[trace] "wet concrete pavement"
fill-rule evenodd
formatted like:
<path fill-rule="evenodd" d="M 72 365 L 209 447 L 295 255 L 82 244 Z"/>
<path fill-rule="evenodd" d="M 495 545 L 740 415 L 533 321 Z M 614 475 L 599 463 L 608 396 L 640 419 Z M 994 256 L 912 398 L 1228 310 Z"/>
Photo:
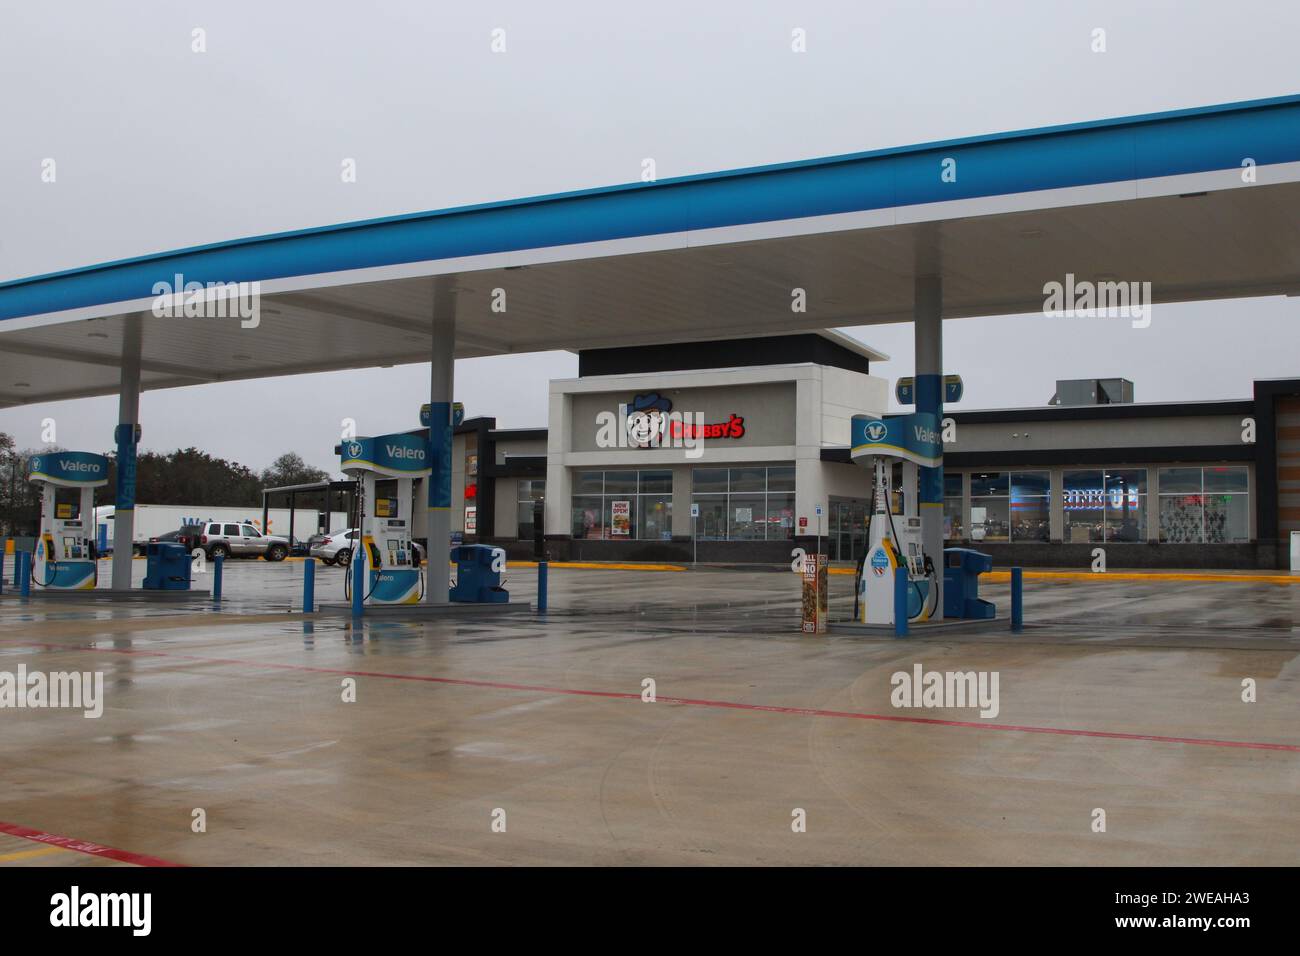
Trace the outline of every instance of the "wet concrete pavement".
<path fill-rule="evenodd" d="M 551 570 L 550 612 L 422 623 L 301 616 L 302 563 L 231 562 L 220 611 L 208 600 L 161 606 L 0 601 L 0 671 L 101 671 L 106 685 L 103 717 L 87 720 L 76 710 L 0 709 L 0 865 L 129 864 L 140 854 L 186 864 L 1247 864 L 1300 863 L 1300 586 L 1244 583 L 1028 582 L 1025 632 L 1015 637 L 1004 626 L 893 638 L 799 635 L 796 575 L 747 571 L 654 572 Z M 894 708 L 891 674 L 925 670 L 998 672 L 998 714 L 987 719 L 971 708 Z M 536 572 L 521 567 L 508 575 L 513 597 L 532 600 Z M 318 601 L 342 589 L 341 570 L 318 570 Z M 833 576 L 834 607 L 845 608 L 853 578 Z M 991 585 L 983 593 L 1005 610 L 1007 585 Z M 57 845 L 62 838 L 90 842 L 117 854 Z M 1258 702 L 1241 701 L 1243 678 L 1257 682 Z M 206 814 L 206 833 L 192 832 L 194 810 Z M 1092 832 L 1097 808 L 1106 813 L 1106 833 Z M 642 701 L 645 679 L 654 680 L 656 703 Z M 355 702 L 344 702 L 346 681 L 355 681 Z M 801 809 L 807 832 L 790 827 Z"/>

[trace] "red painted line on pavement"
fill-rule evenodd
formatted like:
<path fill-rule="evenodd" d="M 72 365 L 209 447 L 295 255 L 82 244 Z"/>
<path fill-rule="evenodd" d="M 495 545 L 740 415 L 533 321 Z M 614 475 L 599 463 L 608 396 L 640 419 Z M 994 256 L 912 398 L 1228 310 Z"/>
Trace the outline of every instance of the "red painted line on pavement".
<path fill-rule="evenodd" d="M 0 821 L 0 832 L 39 843 L 139 866 L 152 867 L 182 867 L 186 865 L 155 857 L 109 847 L 91 842 L 49 833 L 16 824 Z"/>
<path fill-rule="evenodd" d="M 898 715 L 779 706 L 704 699 L 658 696 L 657 702 L 689 706 L 761 712 L 813 717 L 866 720 L 997 731 L 1151 742 L 1300 753 L 1300 745 L 1291 744 L 1158 735 L 966 721 Z M 102 648 L 4 639 L 1 643 L 65 650 L 84 650 L 182 660 L 201 663 L 348 676 L 577 696 L 641 701 L 640 693 L 567 688 L 505 682 L 317 667 L 312 666 L 211 657 L 129 648 Z"/>

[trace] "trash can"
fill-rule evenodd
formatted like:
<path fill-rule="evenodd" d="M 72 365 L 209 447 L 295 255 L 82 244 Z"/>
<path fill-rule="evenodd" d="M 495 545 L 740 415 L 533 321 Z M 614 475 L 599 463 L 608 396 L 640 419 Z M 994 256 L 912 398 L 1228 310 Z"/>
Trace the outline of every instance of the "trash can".
<path fill-rule="evenodd" d="M 944 550 L 944 617 L 954 619 L 995 619 L 995 608 L 993 604 L 978 597 L 979 584 L 978 575 L 992 570 L 992 559 L 990 555 L 966 548 L 949 548 Z"/>
<path fill-rule="evenodd" d="M 501 587 L 502 575 L 492 567 L 495 556 L 499 553 L 504 555 L 502 549 L 485 545 L 461 545 L 451 549 L 451 559 L 457 564 L 457 582 L 450 592 L 450 599 L 455 602 L 480 603 L 508 603 L 508 591 Z"/>
<path fill-rule="evenodd" d="M 189 590 L 191 586 L 191 565 L 190 556 L 183 545 L 167 542 L 152 542 L 147 545 L 146 552 L 147 564 L 143 587 L 152 590 Z"/>

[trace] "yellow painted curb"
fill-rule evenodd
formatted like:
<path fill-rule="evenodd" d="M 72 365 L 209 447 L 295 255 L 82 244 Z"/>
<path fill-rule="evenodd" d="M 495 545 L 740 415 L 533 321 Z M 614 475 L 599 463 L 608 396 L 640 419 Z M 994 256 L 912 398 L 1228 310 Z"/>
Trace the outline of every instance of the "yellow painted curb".
<path fill-rule="evenodd" d="M 685 566 L 665 564 L 613 563 L 589 562 L 548 562 L 549 568 L 617 570 L 674 571 L 687 571 Z M 537 561 L 510 561 L 507 567 L 537 567 Z"/>
<path fill-rule="evenodd" d="M 1235 575 L 1208 573 L 1153 572 L 1076 572 L 1054 571 L 1026 571 L 1022 572 L 1025 578 L 1065 580 L 1173 581 L 1200 583 L 1255 583 L 1300 584 L 1300 576 L 1255 574 L 1239 574 Z M 1010 581 L 1010 571 L 996 571 L 983 575 L 984 580 L 997 581 Z"/>
<path fill-rule="evenodd" d="M 1164 572 L 1103 572 L 1041 571 L 1025 570 L 1022 575 L 1026 579 L 1052 580 L 1133 581 L 1176 581 L 1198 583 L 1251 583 L 1300 584 L 1300 575 L 1229 574 Z M 981 581 L 993 583 L 1009 582 L 1011 572 L 1004 570 L 983 573 Z M 851 575 L 856 573 L 854 568 L 830 568 L 828 574 Z"/>
<path fill-rule="evenodd" d="M 59 846 L 47 846 L 42 848 L 18 851 L 0 855 L 0 862 L 9 862 L 46 856 L 57 853 L 65 853 L 74 852 Z"/>

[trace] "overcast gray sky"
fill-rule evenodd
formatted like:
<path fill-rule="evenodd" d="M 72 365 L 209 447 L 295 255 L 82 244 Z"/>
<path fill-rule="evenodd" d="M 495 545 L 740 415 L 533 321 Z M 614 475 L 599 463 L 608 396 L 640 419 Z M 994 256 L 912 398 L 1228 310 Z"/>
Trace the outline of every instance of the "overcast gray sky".
<path fill-rule="evenodd" d="M 0 6 L 0 280 L 213 241 L 301 227 L 637 180 L 643 156 L 655 157 L 659 178 L 985 133 L 1296 93 L 1300 4 L 1287 0 L 1235 5 L 1216 0 L 989 0 L 983 3 L 900 0 L 587 2 L 387 2 L 84 1 Z M 1138 401 L 1245 397 L 1254 378 L 1300 375 L 1300 298 L 1162 305 L 1150 329 L 1099 328 L 1040 316 L 957 320 L 945 324 L 948 370 L 1003 370 L 967 394 L 959 409 L 1045 404 L 1057 378 L 1122 375 L 1135 380 Z M 331 470 L 339 418 L 352 414 L 364 433 L 414 426 L 413 414 L 391 421 L 389 398 L 407 412 L 427 397 L 427 365 L 212 385 L 143 394 L 144 447 L 161 451 L 192 444 L 261 469 L 285 449 Z M 544 425 L 546 380 L 576 374 L 576 358 L 564 352 L 457 362 L 457 395 L 470 415 L 495 415 L 501 427 Z M 26 447 L 39 444 L 41 418 L 56 416 L 61 445 L 94 450 L 109 448 L 117 399 L 101 398 L 0 410 L 0 426 Z M 912 372 L 912 328 L 896 324 L 846 330 L 895 357 L 874 370 L 892 379 Z M 357 183 L 340 183 L 341 158 L 357 159 Z M 58 184 L 41 183 L 41 161 L 57 159 Z M 791 30 L 806 30 L 807 53 L 791 55 Z M 1091 52 L 1091 33 L 1106 29 L 1107 52 Z M 506 53 L 491 52 L 492 30 L 505 30 Z M 206 31 L 206 53 L 191 52 L 196 27 Z"/>

